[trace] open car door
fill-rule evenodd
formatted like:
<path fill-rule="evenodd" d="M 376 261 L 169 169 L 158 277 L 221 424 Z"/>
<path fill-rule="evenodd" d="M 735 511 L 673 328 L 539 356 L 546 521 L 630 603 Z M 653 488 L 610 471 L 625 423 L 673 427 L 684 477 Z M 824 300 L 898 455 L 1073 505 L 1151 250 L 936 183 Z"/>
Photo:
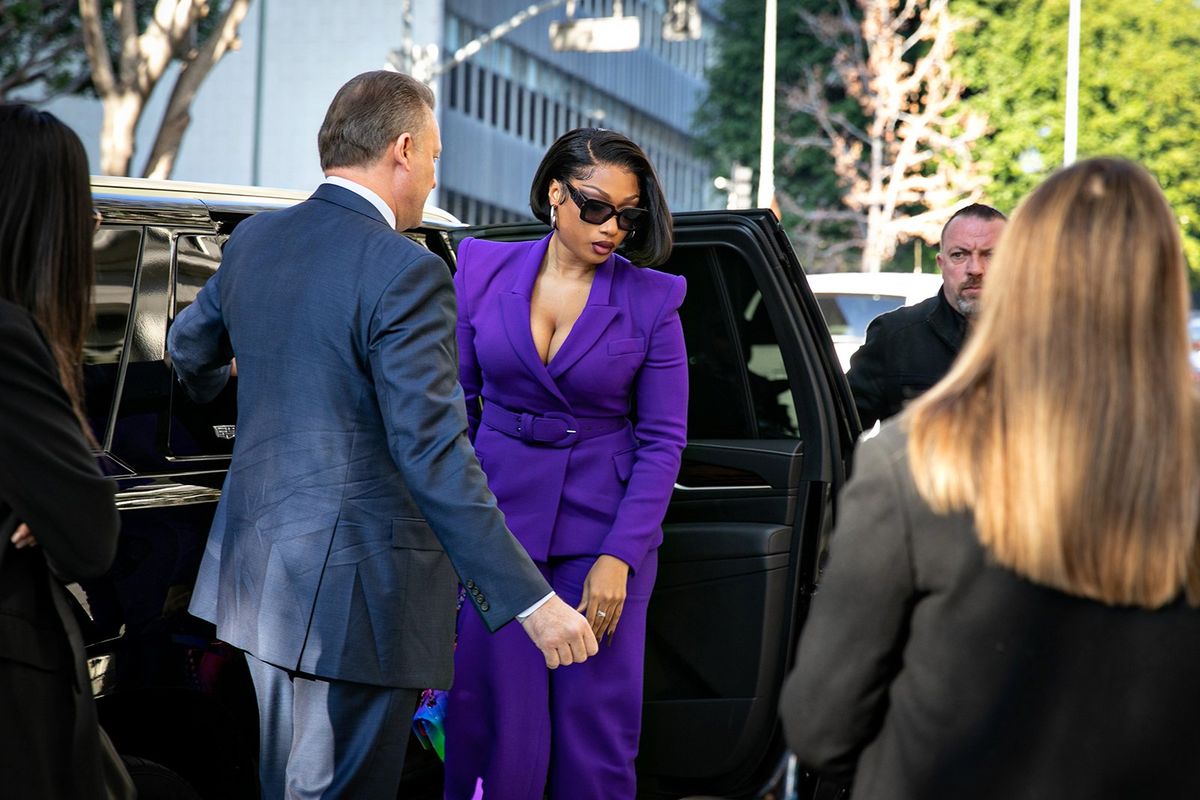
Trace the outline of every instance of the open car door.
<path fill-rule="evenodd" d="M 784 233 L 770 211 L 681 213 L 675 217 L 675 247 L 670 261 L 658 269 L 687 277 L 688 293 L 680 312 L 688 351 L 690 390 L 687 446 L 664 527 L 657 582 L 648 613 L 644 719 L 638 764 L 640 797 L 675 797 L 691 794 L 755 797 L 779 775 L 785 754 L 776 707 L 816 578 L 820 552 L 831 523 L 832 500 L 844 477 L 859 423 L 823 319 Z M 500 240 L 540 239 L 548 230 L 538 223 L 459 229 L 451 233 L 455 245 L 467 236 Z"/>

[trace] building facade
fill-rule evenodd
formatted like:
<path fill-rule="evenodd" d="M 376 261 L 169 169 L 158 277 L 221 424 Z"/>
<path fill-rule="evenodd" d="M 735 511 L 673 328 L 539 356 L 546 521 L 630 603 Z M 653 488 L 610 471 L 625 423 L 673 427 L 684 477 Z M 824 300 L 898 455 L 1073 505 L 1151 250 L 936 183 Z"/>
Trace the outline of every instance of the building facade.
<path fill-rule="evenodd" d="M 710 50 L 715 2 L 704 1 L 703 38 L 684 42 L 665 42 L 659 34 L 667 0 L 624 0 L 623 13 L 641 18 L 642 40 L 638 50 L 619 53 L 554 52 L 549 41 L 549 24 L 568 18 L 565 3 L 533 17 L 433 79 L 445 153 L 439 167 L 439 186 L 429 200 L 469 223 L 482 224 L 528 218 L 528 187 L 541 156 L 556 137 L 576 126 L 595 125 L 621 130 L 645 148 L 658 171 L 673 210 L 724 206 L 712 185 L 712 170 L 695 155 L 689 124 L 705 90 L 704 69 Z M 447 61 L 459 48 L 531 4 L 529 0 L 412 0 L 409 19 L 398 0 L 359 0 L 335 4 L 314 0 L 254 0 L 239 33 L 240 46 L 226 55 L 201 87 L 172 177 L 181 180 L 311 189 L 322 179 L 315 140 L 327 105 L 339 86 L 356 73 L 386 67 L 405 41 L 436 46 L 437 57 Z M 47 107 L 78 131 L 88 150 L 93 171 L 98 171 L 101 107 L 96 99 L 62 98 Z M 139 175 L 175 76 L 169 72 L 148 103 L 135 147 L 133 173 Z M 575 17 L 611 16 L 613 0 L 576 0 Z"/>
<path fill-rule="evenodd" d="M 712 185 L 712 168 L 695 154 L 690 128 L 692 116 L 705 91 L 704 70 L 709 56 L 713 16 L 705 17 L 702 39 L 668 43 L 660 36 L 664 0 L 625 0 L 623 13 L 641 18 L 641 46 L 635 51 L 616 53 L 554 52 L 549 43 L 548 23 L 566 19 L 565 8 L 534 18 L 439 77 L 438 87 L 443 141 L 446 153 L 472 153 L 472 159 L 448 157 L 441 167 L 440 205 L 461 218 L 479 224 L 529 218 L 529 185 L 540 158 L 555 138 L 574 127 L 597 126 L 622 131 L 645 149 L 658 172 L 672 209 L 685 210 L 723 206 Z M 451 54 L 528 4 L 528 0 L 445 0 L 443 58 Z M 575 5 L 577 18 L 612 15 L 612 0 L 582 0 Z"/>

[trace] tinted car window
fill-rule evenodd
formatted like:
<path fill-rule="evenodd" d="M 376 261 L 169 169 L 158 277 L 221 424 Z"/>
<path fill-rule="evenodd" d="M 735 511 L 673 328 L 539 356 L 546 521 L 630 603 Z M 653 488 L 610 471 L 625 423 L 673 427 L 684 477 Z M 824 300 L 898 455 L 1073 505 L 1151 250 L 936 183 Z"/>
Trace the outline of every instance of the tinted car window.
<path fill-rule="evenodd" d="M 201 288 L 219 267 L 221 256 L 221 247 L 224 237 L 209 235 L 185 235 L 176 238 L 175 295 L 174 316 L 178 316 L 180 312 L 194 301 Z"/>
<path fill-rule="evenodd" d="M 171 409 L 167 448 L 171 458 L 226 456 L 231 455 L 236 433 L 236 378 L 232 378 L 223 391 L 209 403 L 199 404 L 193 403 L 174 380 L 171 385 Z M 175 263 L 174 315 L 176 316 L 192 303 L 203 286 L 219 267 L 224 237 L 217 235 L 182 235 L 176 238 Z"/>
<path fill-rule="evenodd" d="M 757 437 L 773 439 L 800 438 L 794 399 L 790 390 L 787 370 L 775 329 L 771 321 L 762 293 L 749 270 L 727 262 L 723 266 L 726 287 L 738 324 L 742 358 L 745 364 L 754 415 Z"/>
<path fill-rule="evenodd" d="M 137 268 L 142 239 L 142 229 L 104 226 L 95 234 L 94 243 L 96 273 L 93 295 L 94 321 L 86 337 L 83 351 L 86 409 L 97 440 L 103 440 L 112 412 L 119 366 L 122 356 L 134 298 Z"/>
<path fill-rule="evenodd" d="M 720 284 L 717 264 L 692 262 L 668 265 L 667 269 L 683 275 L 688 279 L 688 291 L 680 313 L 688 353 L 689 381 L 688 436 L 693 439 L 730 438 L 755 438 L 755 427 L 744 372 L 744 365 L 732 315 Z"/>
<path fill-rule="evenodd" d="M 900 307 L 904 304 L 905 297 L 885 295 L 842 294 L 817 294 L 818 304 L 831 334 L 856 336 L 862 338 L 866 336 L 866 328 L 875 317 Z"/>
<path fill-rule="evenodd" d="M 693 253 L 682 252 L 664 268 L 688 278 L 688 292 L 680 312 L 689 358 L 689 438 L 710 439 L 795 438 L 799 436 L 795 407 L 780 346 L 759 289 L 751 272 L 735 259 L 697 259 Z"/>

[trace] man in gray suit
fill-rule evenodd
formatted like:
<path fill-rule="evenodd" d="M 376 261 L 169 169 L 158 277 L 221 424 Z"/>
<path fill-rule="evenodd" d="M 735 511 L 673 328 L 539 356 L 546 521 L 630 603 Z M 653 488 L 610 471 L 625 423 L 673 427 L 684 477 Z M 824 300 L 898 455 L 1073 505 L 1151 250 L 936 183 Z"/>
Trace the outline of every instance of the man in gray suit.
<path fill-rule="evenodd" d="M 211 399 L 225 384 L 236 352 L 239 408 L 236 446 L 197 582 L 191 613 L 215 623 L 219 637 L 245 650 L 259 701 L 262 794 L 267 798 L 395 798 L 418 689 L 450 685 L 456 589 L 460 578 L 476 611 L 492 631 L 517 617 L 551 668 L 584 660 L 597 650 L 585 619 L 558 598 L 506 527 L 466 436 L 467 423 L 454 352 L 455 302 L 450 274 L 443 261 L 396 232 L 419 224 L 441 148 L 431 91 L 407 75 L 380 71 L 356 76 L 334 98 L 318 136 L 325 181 L 308 200 L 287 210 L 256 215 L 237 226 L 225 249 L 221 268 L 172 326 L 168 343 L 180 380 L 196 401 Z"/>

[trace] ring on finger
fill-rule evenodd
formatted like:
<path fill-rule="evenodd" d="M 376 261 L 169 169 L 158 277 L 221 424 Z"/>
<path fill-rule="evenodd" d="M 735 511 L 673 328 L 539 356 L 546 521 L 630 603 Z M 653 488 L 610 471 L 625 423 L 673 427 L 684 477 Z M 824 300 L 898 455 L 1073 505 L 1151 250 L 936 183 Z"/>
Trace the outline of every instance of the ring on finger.
<path fill-rule="evenodd" d="M 597 610 L 596 612 L 596 616 L 603 618 L 607 616 L 606 612 L 602 610 Z"/>

